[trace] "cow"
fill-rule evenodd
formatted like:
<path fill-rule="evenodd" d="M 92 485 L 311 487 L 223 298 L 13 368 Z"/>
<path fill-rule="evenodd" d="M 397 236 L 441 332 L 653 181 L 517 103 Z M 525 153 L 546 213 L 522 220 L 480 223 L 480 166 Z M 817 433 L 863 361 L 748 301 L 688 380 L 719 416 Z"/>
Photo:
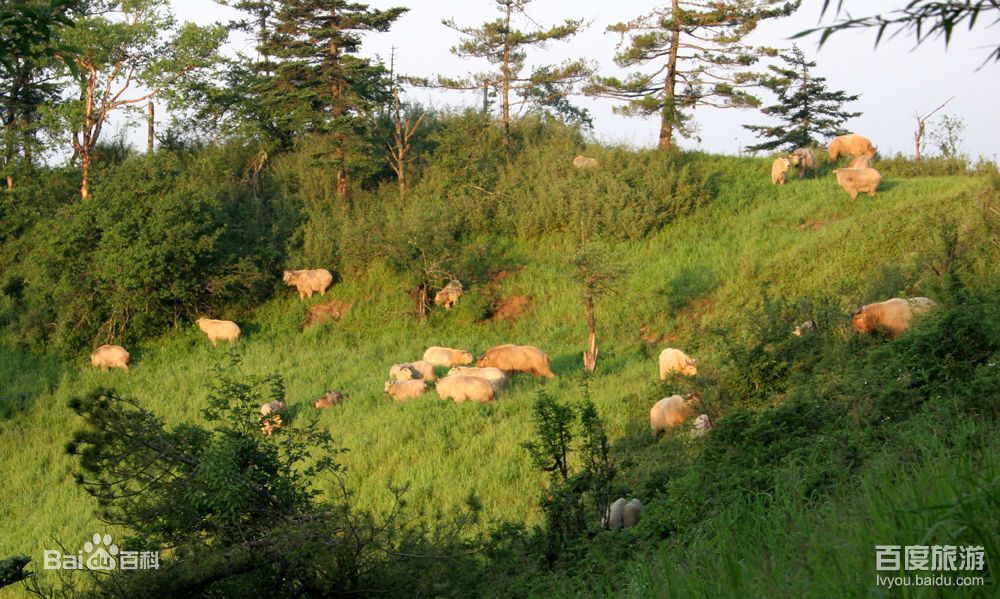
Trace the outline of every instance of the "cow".
<path fill-rule="evenodd" d="M 199 327 L 206 335 L 215 347 L 219 340 L 232 342 L 240 336 L 240 328 L 234 321 L 210 319 L 203 317 L 195 320 Z"/>
<path fill-rule="evenodd" d="M 479 368 L 494 367 L 506 372 L 523 372 L 547 378 L 555 378 L 555 374 L 551 370 L 548 356 L 539 348 L 532 346 L 521 346 L 510 344 L 505 344 L 488 349 L 479 359 L 476 364 Z"/>
<path fill-rule="evenodd" d="M 661 380 L 666 380 L 670 372 L 675 371 L 687 376 L 693 376 L 697 374 L 697 361 L 691 358 L 681 350 L 670 348 L 666 348 L 659 354 L 659 374 Z"/>
<path fill-rule="evenodd" d="M 452 399 L 457 403 L 462 403 L 468 400 L 483 403 L 493 402 L 496 393 L 490 382 L 479 376 L 448 376 L 437 381 L 436 391 L 441 399 Z"/>
<path fill-rule="evenodd" d="M 791 163 L 788 158 L 778 157 L 772 162 L 771 177 L 772 183 L 775 184 L 784 185 L 787 172 Z"/>
<path fill-rule="evenodd" d="M 298 290 L 300 301 L 307 297 L 311 297 L 315 291 L 325 295 L 325 292 L 333 282 L 333 276 L 327 269 L 313 269 L 311 270 L 286 270 L 283 274 L 283 281 L 289 286 L 294 286 Z"/>
<path fill-rule="evenodd" d="M 446 309 L 451 309 L 457 301 L 463 294 L 463 287 L 460 281 L 456 279 L 446 284 L 441 290 L 436 293 L 434 301 L 436 305 L 442 306 Z"/>
<path fill-rule="evenodd" d="M 868 138 L 858 134 L 849 134 L 835 137 L 828 146 L 828 156 L 831 161 L 836 160 L 840 154 L 846 154 L 854 157 L 865 155 L 872 159 L 877 149 Z"/>
<path fill-rule="evenodd" d="M 117 368 L 122 369 L 128 372 L 128 363 L 131 355 L 122 346 L 106 344 L 95 349 L 90 356 L 92 365 L 106 371 L 110 368 Z"/>
<path fill-rule="evenodd" d="M 876 170 L 872 168 L 841 168 L 834 170 L 838 183 L 843 189 L 849 193 L 852 199 L 856 199 L 860 193 L 868 193 L 870 197 L 874 197 L 877 189 L 881 181 L 881 174 Z"/>

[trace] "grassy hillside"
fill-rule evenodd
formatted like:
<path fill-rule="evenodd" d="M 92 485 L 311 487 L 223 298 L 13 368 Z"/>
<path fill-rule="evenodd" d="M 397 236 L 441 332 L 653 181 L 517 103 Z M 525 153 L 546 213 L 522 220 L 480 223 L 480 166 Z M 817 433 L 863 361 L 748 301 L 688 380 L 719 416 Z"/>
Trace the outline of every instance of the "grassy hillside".
<path fill-rule="evenodd" d="M 586 338 L 579 286 L 568 265 L 578 240 L 551 232 L 532 239 L 498 238 L 490 243 L 504 243 L 502 267 L 472 286 L 453 312 L 434 310 L 424 324 L 413 319 L 408 291 L 388 264 L 378 261 L 305 304 L 339 300 L 352 304 L 342 322 L 300 330 L 303 308 L 291 290 L 262 305 L 240 322 L 245 334 L 232 348 L 213 348 L 191 324 L 130 348 L 134 365 L 129 373 L 92 371 L 83 354 L 68 362 L 0 345 L 0 377 L 4 382 L 0 416 L 0 514 L 7 534 L 0 536 L 0 556 L 21 553 L 37 558 L 57 541 L 74 548 L 103 526 L 95 519 L 93 501 L 73 483 L 74 462 L 63 450 L 77 422 L 66 401 L 101 385 L 135 398 L 172 424 L 201 421 L 212 366 L 237 354 L 240 371 L 250 374 L 278 373 L 284 378 L 295 425 L 315 417 L 348 452 L 342 457 L 359 503 L 386 510 L 390 501 L 389 485 L 408 485 L 407 499 L 415 506 L 456 511 L 473 492 L 483 503 L 483 531 L 498 520 L 539 524 L 538 496 L 545 477 L 533 469 L 521 444 L 532 436 L 531 403 L 539 388 L 572 403 L 580 397 L 581 357 Z M 657 461 L 669 461 L 680 439 L 649 439 L 647 410 L 660 397 L 686 388 L 684 383 L 658 381 L 656 357 L 664 346 L 680 347 L 699 359 L 702 370 L 696 382 L 711 410 L 722 417 L 740 402 L 712 391 L 728 346 L 750 336 L 766 297 L 785 301 L 788 332 L 806 318 L 819 317 L 845 344 L 851 339 L 850 314 L 860 304 L 899 295 L 935 295 L 942 282 L 932 269 L 946 259 L 939 232 L 950 222 L 975 266 L 983 242 L 983 197 L 991 182 L 981 177 L 886 178 L 877 197 L 852 200 L 829 177 L 772 187 L 765 160 L 711 157 L 718 171 L 712 201 L 645 238 L 609 244 L 622 256 L 629 275 L 596 306 L 601 360 L 586 384 L 621 459 L 633 465 L 623 472 L 623 482 L 639 487 Z M 875 466 L 863 472 L 859 494 L 848 500 L 836 488 L 824 504 L 796 510 L 780 492 L 766 499 L 768 506 L 740 511 L 760 519 L 712 533 L 729 539 L 729 546 L 710 548 L 677 537 L 661 544 L 661 552 L 633 562 L 609 589 L 626 587 L 632 596 L 686 593 L 764 595 L 795 575 L 770 568 L 789 547 L 812 545 L 855 560 L 834 561 L 852 572 L 826 571 L 827 587 L 865 592 L 871 556 L 855 549 L 875 542 L 897 542 L 885 497 L 904 508 L 945 498 L 960 475 L 998 467 L 996 451 L 977 464 L 950 468 L 917 459 L 912 480 L 893 481 Z M 493 405 L 455 405 L 432 394 L 402 405 L 381 393 L 391 363 L 418 358 L 429 344 L 468 348 L 474 353 L 505 342 L 537 345 L 549 353 L 557 380 L 518 377 Z M 514 322 L 485 319 L 493 302 L 516 295 L 530 298 L 528 311 Z M 345 404 L 316 413 L 311 401 L 331 388 L 347 392 Z M 788 536 L 752 539 L 749 530 L 788 529 Z M 809 554 L 802 567 L 818 572 L 822 555 Z M 688 547 L 685 564 L 674 560 L 678 546 Z"/>

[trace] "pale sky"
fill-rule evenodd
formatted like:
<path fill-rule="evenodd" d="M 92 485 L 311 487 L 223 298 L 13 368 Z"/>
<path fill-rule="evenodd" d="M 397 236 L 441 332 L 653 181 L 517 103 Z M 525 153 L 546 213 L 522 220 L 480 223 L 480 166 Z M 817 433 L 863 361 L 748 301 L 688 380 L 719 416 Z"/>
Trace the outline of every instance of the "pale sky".
<path fill-rule="evenodd" d="M 909 35 L 886 41 L 874 49 L 874 31 L 847 31 L 834 35 L 820 51 L 816 35 L 796 41 L 810 59 L 817 62 L 816 73 L 827 78 L 830 88 L 862 95 L 849 109 L 864 114 L 846 123 L 847 128 L 870 137 L 883 154 L 913 153 L 914 111 L 926 113 L 952 96 L 956 97 L 940 114 L 961 116 L 967 126 L 960 150 L 973 157 L 984 156 L 997 160 L 1000 149 L 1000 63 L 979 67 L 1000 35 L 1000 26 L 989 26 L 995 19 L 985 16 L 975 31 L 958 30 L 947 50 L 938 38 L 917 47 Z M 388 33 L 367 35 L 362 54 L 388 59 L 392 45 L 396 47 L 396 72 L 414 76 L 457 75 L 487 70 L 486 63 L 455 57 L 448 50 L 459 41 L 459 34 L 441 24 L 443 18 L 454 18 L 459 25 L 477 25 L 498 16 L 493 0 L 369 0 L 371 7 L 409 6 L 410 11 L 402 16 Z M 568 42 L 555 42 L 545 50 L 529 55 L 529 64 L 550 64 L 583 57 L 597 62 L 602 74 L 623 74 L 612 62 L 618 35 L 604 32 L 609 24 L 634 18 L 663 3 L 649 0 L 537 0 L 528 6 L 529 17 L 545 27 L 567 18 L 581 18 L 591 23 L 588 29 Z M 693 114 L 700 128 L 701 142 L 682 138 L 681 147 L 732 154 L 757 140 L 739 125 L 770 122 L 756 110 L 698 108 Z M 579 97 L 574 102 L 590 109 L 595 121 L 594 135 L 601 141 L 646 148 L 656 144 L 659 123 L 654 119 L 627 118 L 612 113 L 613 100 Z M 753 43 L 788 48 L 790 35 L 818 24 L 823 0 L 806 0 L 796 14 L 761 25 L 751 39 Z M 178 19 L 199 22 L 226 21 L 236 12 L 206 0 L 171 0 Z M 480 104 L 480 94 L 471 93 L 410 90 L 409 98 L 440 107 Z M 855 16 L 869 15 L 880 8 L 886 11 L 904 5 L 907 0 L 845 0 L 844 7 Z M 825 25 L 834 21 L 830 12 L 822 21 Z M 765 95 L 765 106 L 772 101 Z"/>

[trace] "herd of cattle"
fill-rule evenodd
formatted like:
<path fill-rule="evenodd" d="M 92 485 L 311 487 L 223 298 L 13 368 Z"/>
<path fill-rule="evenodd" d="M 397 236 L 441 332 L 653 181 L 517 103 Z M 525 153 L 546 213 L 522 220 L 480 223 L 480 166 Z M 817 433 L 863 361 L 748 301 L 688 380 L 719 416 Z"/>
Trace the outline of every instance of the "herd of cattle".
<path fill-rule="evenodd" d="M 426 395 L 432 384 L 439 398 L 456 402 L 493 402 L 513 374 L 524 373 L 546 378 L 555 378 L 546 353 L 534 346 L 506 344 L 490 348 L 475 361 L 470 351 L 437 346 L 428 348 L 420 360 L 392 365 L 382 391 L 398 402 Z M 852 317 L 852 327 L 860 333 L 882 332 L 893 338 L 908 329 L 913 315 L 924 313 L 935 305 L 929 298 L 915 297 L 906 299 L 896 298 L 860 307 Z M 876 148 L 863 136 L 853 134 L 835 138 L 828 148 L 831 161 L 843 153 L 854 157 L 848 168 L 835 169 L 838 183 L 855 198 L 860 193 L 874 194 L 882 177 L 870 164 Z M 705 411 L 696 392 L 685 396 L 674 395 L 658 400 L 649 411 L 650 428 L 654 437 L 694 418 L 690 434 L 698 436 L 713 428 L 712 419 Z M 284 271 L 283 282 L 297 289 L 300 300 L 326 291 L 335 280 L 327 269 Z M 800 179 L 810 170 L 815 174 L 816 163 L 812 149 L 802 148 L 775 160 L 772 169 L 772 183 L 783 184 L 789 168 L 795 167 Z M 679 349 L 666 348 L 658 356 L 660 380 L 676 375 L 691 376 L 698 374 L 697 362 Z M 611 528 L 627 528 L 637 524 L 642 505 L 638 499 L 620 498 L 611 504 L 603 519 L 604 526 Z M 240 336 L 240 326 L 229 320 L 200 318 L 194 321 L 214 346 L 220 341 L 232 342 Z M 92 365 L 102 369 L 117 368 L 128 371 L 130 355 L 122 346 L 109 344 L 98 347 L 91 355 Z M 288 408 L 282 401 L 272 401 L 260 407 L 260 429 L 268 437 L 283 424 Z M 435 304 L 451 309 L 465 292 L 459 280 L 452 280 L 435 295 Z M 330 391 L 312 403 L 318 409 L 329 407 L 344 400 L 341 391 Z M 795 327 L 793 334 L 799 336 L 820 330 L 820 326 L 811 319 Z M 597 167 L 596 159 L 577 157 L 573 164 L 581 169 Z M 439 379 L 434 370 L 439 367 L 448 368 L 447 374 Z"/>
<path fill-rule="evenodd" d="M 868 193 L 873 198 L 881 181 L 881 174 L 871 166 L 876 148 L 868 138 L 858 134 L 850 134 L 834 138 L 828 146 L 828 156 L 831 161 L 836 161 L 842 154 L 852 157 L 848 167 L 834 170 L 838 184 L 854 199 L 861 193 Z M 800 179 L 806 176 L 809 171 L 816 175 L 816 159 L 813 150 L 809 148 L 798 148 L 788 156 L 779 156 L 772 162 L 771 179 L 774 184 L 784 185 L 789 168 L 794 168 Z"/>

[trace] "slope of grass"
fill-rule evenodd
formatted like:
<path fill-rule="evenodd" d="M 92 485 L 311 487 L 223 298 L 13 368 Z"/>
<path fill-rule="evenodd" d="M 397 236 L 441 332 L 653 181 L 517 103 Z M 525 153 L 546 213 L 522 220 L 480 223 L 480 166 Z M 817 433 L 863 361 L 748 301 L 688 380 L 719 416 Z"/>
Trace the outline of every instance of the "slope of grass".
<path fill-rule="evenodd" d="M 97 386 L 109 386 L 138 400 L 172 425 L 201 419 L 211 367 L 231 353 L 240 355 L 240 369 L 251 374 L 281 373 L 294 420 L 317 419 L 349 452 L 342 457 L 360 504 L 386 509 L 390 485 L 408 485 L 411 505 L 454 510 L 474 491 L 482 501 L 484 521 L 540 522 L 537 499 L 544 477 L 532 470 L 521 444 L 531 436 L 531 401 L 540 387 L 561 399 L 578 397 L 585 335 L 580 290 L 567 265 L 575 242 L 556 236 L 512 242 L 513 272 L 492 290 L 473 286 L 453 312 L 434 311 L 424 324 L 410 317 L 410 300 L 389 271 L 377 263 L 308 303 L 338 299 L 353 303 L 344 321 L 301 331 L 302 306 L 289 291 L 257 309 L 235 346 L 213 348 L 192 325 L 131 349 L 134 363 L 130 373 L 92 371 L 83 355 L 69 365 L 3 348 L 0 367 L 20 391 L 22 408 L 0 417 L 0 513 L 7 533 L 0 537 L 0 556 L 24 552 L 40 562 L 42 549 L 56 547 L 56 539 L 72 549 L 104 526 L 94 519 L 92 501 L 73 482 L 74 465 L 62 448 L 77 425 L 66 401 Z M 877 198 L 852 201 L 829 178 L 772 187 L 761 160 L 718 158 L 724 169 L 717 197 L 709 205 L 679 219 L 646 240 L 618 243 L 631 272 L 614 294 L 598 302 L 597 313 L 601 356 L 597 371 L 587 384 L 613 441 L 648 439 L 647 408 L 674 388 L 657 380 L 656 355 L 666 344 L 687 349 L 709 369 L 721 350 L 698 335 L 705 328 L 727 328 L 735 339 L 746 331 L 748 307 L 760 302 L 761 292 L 794 299 L 820 294 L 836 297 L 842 317 L 836 325 L 848 331 L 850 313 L 860 303 L 899 294 L 927 294 L 932 281 L 926 265 L 941 258 L 936 231 L 946 221 L 969 227 L 975 222 L 982 179 L 953 177 L 887 180 Z M 433 394 L 399 405 L 381 393 L 391 363 L 419 358 L 427 345 L 457 346 L 479 353 L 497 343 L 535 344 L 548 352 L 558 379 L 549 381 L 518 377 L 493 405 L 458 405 L 440 400 Z M 530 310 L 516 323 L 481 321 L 487 291 L 503 296 L 530 296 Z M 635 584 L 674 585 L 673 573 L 653 563 L 635 565 Z M 347 392 L 345 404 L 316 413 L 310 402 L 331 388 Z M 819 511 L 794 527 L 822 526 L 825 512 Z M 729 588 L 755 589 L 736 572 Z M 662 337 L 655 345 L 640 339 L 642 327 Z M 852 541 L 863 539 L 863 521 Z"/>

